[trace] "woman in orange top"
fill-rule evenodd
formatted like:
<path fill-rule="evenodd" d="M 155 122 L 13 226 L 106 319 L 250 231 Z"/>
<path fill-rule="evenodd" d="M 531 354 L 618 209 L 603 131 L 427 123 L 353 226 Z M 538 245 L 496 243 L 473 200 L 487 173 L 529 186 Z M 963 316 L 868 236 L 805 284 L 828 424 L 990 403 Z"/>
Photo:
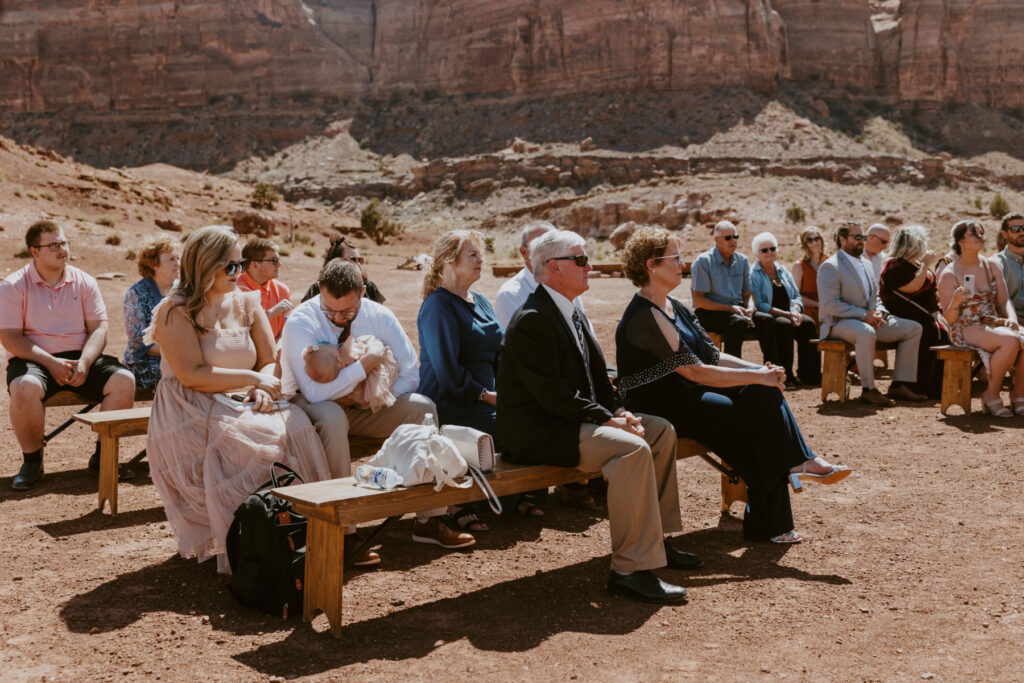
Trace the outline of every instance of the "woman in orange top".
<path fill-rule="evenodd" d="M 824 237 L 820 229 L 814 226 L 807 226 L 799 235 L 800 247 L 804 254 L 802 259 L 794 263 L 791 269 L 791 274 L 798 289 L 803 302 L 804 313 L 818 324 L 818 309 L 817 270 L 827 256 Z"/>

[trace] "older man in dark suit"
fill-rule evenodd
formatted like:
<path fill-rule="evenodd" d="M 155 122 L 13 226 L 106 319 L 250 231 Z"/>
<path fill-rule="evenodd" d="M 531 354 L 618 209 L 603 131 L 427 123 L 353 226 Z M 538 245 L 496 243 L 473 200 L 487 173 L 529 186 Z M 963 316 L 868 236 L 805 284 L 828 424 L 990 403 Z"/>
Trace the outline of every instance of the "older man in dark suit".
<path fill-rule="evenodd" d="M 645 602 L 674 603 L 686 600 L 686 589 L 660 580 L 651 570 L 663 567 L 692 570 L 703 563 L 698 556 L 677 550 L 666 543 L 663 534 L 681 529 L 675 462 L 676 435 L 670 423 L 658 417 L 634 415 L 614 405 L 614 396 L 602 354 L 588 322 L 572 301 L 588 289 L 589 267 L 582 237 L 569 231 L 551 231 L 531 242 L 530 249 L 535 276 L 540 284 L 510 321 L 501 351 L 497 381 L 497 427 L 509 461 L 525 464 L 548 464 L 602 472 L 607 481 L 612 554 L 608 591 Z"/>

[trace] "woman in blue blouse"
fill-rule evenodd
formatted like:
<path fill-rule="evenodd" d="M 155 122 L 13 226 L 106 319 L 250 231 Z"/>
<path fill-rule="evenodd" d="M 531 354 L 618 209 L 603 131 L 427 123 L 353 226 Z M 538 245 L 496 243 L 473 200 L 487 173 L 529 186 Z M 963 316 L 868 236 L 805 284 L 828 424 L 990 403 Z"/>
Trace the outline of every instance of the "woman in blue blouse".
<path fill-rule="evenodd" d="M 503 331 L 487 298 L 469 289 L 480 279 L 483 264 L 481 235 L 475 231 L 455 230 L 442 235 L 435 244 L 433 265 L 424 278 L 423 293 L 424 299 L 416 320 L 420 346 L 420 383 L 417 391 L 435 401 L 441 423 L 469 426 L 496 437 L 496 402 L 495 381 L 499 349 L 503 339 Z M 487 531 L 487 525 L 477 517 L 469 505 L 453 510 L 452 514 L 459 527 L 471 531 Z M 543 516 L 542 510 L 523 498 L 517 508 L 522 515 Z"/>
<path fill-rule="evenodd" d="M 778 251 L 778 241 L 771 232 L 763 232 L 753 237 L 752 250 L 756 260 L 751 269 L 751 283 L 756 309 L 754 317 L 755 326 L 760 328 L 758 336 L 764 352 L 764 361 L 783 367 L 786 377 L 785 386 L 792 387 L 801 384 L 818 385 L 821 381 L 819 352 L 812 341 L 817 335 L 816 321 L 803 312 L 803 303 L 794 279 L 784 266 L 777 263 Z M 797 346 L 798 372 L 793 372 L 794 350 L 794 338 Z"/>
<path fill-rule="evenodd" d="M 740 474 L 747 486 L 748 503 L 742 526 L 746 540 L 793 544 L 803 539 L 795 530 L 786 483 L 800 491 L 803 478 L 831 485 L 849 475 L 849 468 L 834 466 L 817 456 L 805 442 L 783 394 L 785 375 L 781 367 L 767 362 L 763 367 L 717 351 L 692 312 L 668 294 L 682 282 L 680 253 L 674 237 L 663 229 L 643 228 L 633 234 L 623 251 L 624 272 L 639 289 L 626 309 L 616 331 L 618 387 L 628 410 L 661 416 L 672 422 L 679 436 L 695 439 L 718 455 Z"/>
<path fill-rule="evenodd" d="M 124 357 L 124 364 L 135 376 L 137 389 L 153 389 L 160 380 L 160 344 L 143 344 L 143 331 L 150 326 L 153 310 L 170 290 L 179 273 L 179 257 L 177 249 L 170 239 L 162 238 L 145 247 L 138 256 L 138 272 L 143 278 L 128 288 L 124 298 L 124 318 L 128 342 Z"/>

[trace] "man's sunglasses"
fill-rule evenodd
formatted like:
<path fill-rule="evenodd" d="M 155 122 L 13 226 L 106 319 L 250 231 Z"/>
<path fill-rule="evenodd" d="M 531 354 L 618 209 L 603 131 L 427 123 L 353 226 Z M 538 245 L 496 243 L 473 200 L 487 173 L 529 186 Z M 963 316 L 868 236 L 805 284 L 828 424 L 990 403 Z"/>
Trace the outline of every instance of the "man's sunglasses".
<path fill-rule="evenodd" d="M 1007 231 L 1015 234 L 1020 233 L 1024 230 L 1024 225 L 1016 225 L 1012 226 L 1008 226 L 1006 229 Z"/>
<path fill-rule="evenodd" d="M 770 252 L 776 252 L 778 247 L 774 246 L 769 246 L 771 247 L 764 247 L 760 249 L 760 253 L 766 254 Z"/>
<path fill-rule="evenodd" d="M 554 261 L 571 260 L 577 267 L 585 267 L 589 262 L 589 257 L 585 254 L 579 255 L 558 257 L 554 257 L 548 260 Z"/>
<path fill-rule="evenodd" d="M 248 262 L 248 261 L 244 259 L 240 261 L 230 261 L 224 266 L 224 270 L 227 276 L 231 277 L 240 274 L 245 268 Z"/>
<path fill-rule="evenodd" d="M 721 237 L 726 241 L 731 241 L 740 239 L 738 234 L 736 235 L 726 235 Z"/>
<path fill-rule="evenodd" d="M 866 238 L 866 236 L 862 234 L 851 234 L 846 236 L 849 237 L 847 238 L 857 241 L 864 241 Z"/>

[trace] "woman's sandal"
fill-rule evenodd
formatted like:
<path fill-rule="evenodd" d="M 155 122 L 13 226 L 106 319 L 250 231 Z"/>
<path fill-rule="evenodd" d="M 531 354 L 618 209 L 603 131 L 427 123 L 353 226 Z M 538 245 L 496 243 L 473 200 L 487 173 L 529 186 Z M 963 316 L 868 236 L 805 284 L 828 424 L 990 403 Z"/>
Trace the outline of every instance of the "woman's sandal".
<path fill-rule="evenodd" d="M 1015 415 L 1020 416 L 1024 415 L 1024 397 L 1012 397 L 1013 412 Z"/>
<path fill-rule="evenodd" d="M 1013 413 L 1003 404 L 1001 397 L 996 397 L 986 402 L 982 396 L 983 413 L 986 411 L 995 417 L 1004 418 L 1012 417 Z"/>
<path fill-rule="evenodd" d="M 487 523 L 480 519 L 474 511 L 470 509 L 461 509 L 458 511 L 450 514 L 450 516 L 457 527 L 462 530 L 473 532 L 485 532 L 491 530 Z"/>
<path fill-rule="evenodd" d="M 535 518 L 539 518 L 545 516 L 545 511 L 540 507 L 527 500 L 520 500 L 516 507 L 517 514 L 524 517 Z"/>
<path fill-rule="evenodd" d="M 795 531 L 790 531 L 783 534 L 768 539 L 773 543 L 780 544 L 795 544 L 804 541 L 801 535 Z"/>
<path fill-rule="evenodd" d="M 846 466 L 830 465 L 831 471 L 824 473 L 815 473 L 807 471 L 807 464 L 814 460 L 808 460 L 803 463 L 798 470 L 790 472 L 789 479 L 794 491 L 798 492 L 802 491 L 802 480 L 804 479 L 822 484 L 834 484 L 846 478 L 853 471 Z"/>

